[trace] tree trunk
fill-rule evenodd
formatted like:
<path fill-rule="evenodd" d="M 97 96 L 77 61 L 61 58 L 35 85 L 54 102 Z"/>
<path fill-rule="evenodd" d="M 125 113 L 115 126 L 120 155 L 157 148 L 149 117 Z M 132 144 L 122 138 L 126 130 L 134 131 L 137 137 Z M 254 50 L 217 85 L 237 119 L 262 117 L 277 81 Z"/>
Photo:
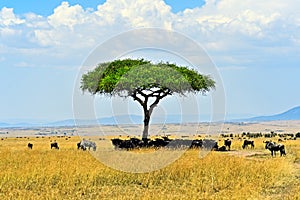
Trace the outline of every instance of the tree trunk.
<path fill-rule="evenodd" d="M 142 139 L 144 142 L 147 141 L 148 134 L 149 128 L 150 117 L 150 113 L 149 110 L 145 109 L 147 110 L 144 110 L 144 128 L 142 136 Z"/>
<path fill-rule="evenodd" d="M 134 100 L 138 101 L 143 108 L 144 112 L 144 129 L 142 135 L 142 139 L 144 142 L 144 144 L 147 144 L 148 139 L 150 118 L 154 108 L 157 106 L 160 100 L 169 94 L 170 94 L 169 91 L 164 92 L 161 96 L 160 93 L 162 93 L 162 91 L 156 91 L 156 93 L 154 91 L 152 94 L 148 95 L 141 92 L 139 93 L 138 94 L 145 98 L 144 99 L 143 101 L 141 98 L 137 97 L 137 93 L 136 91 L 130 96 L 132 96 Z M 149 106 L 149 110 L 148 107 L 148 100 L 151 96 L 152 97 L 156 98 L 154 102 Z M 158 94 L 156 94 L 157 92 Z"/>

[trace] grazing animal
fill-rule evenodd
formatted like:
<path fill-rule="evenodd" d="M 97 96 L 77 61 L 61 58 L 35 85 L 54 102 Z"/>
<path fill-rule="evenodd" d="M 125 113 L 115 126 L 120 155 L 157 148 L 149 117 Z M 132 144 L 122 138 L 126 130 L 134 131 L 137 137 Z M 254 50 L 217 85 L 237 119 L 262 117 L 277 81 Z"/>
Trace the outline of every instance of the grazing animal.
<path fill-rule="evenodd" d="M 148 144 L 148 145 L 153 147 L 156 148 L 164 147 L 168 145 L 170 141 L 164 139 L 158 138 L 154 139 L 156 140 L 151 140 Z"/>
<path fill-rule="evenodd" d="M 144 141 L 134 137 L 132 138 L 130 138 L 131 143 L 132 143 L 135 148 L 140 148 L 144 146 Z"/>
<path fill-rule="evenodd" d="M 167 136 L 162 136 L 162 137 L 164 141 L 168 141 L 169 142 L 173 140 L 171 139 Z"/>
<path fill-rule="evenodd" d="M 202 140 L 200 143 L 200 140 L 193 140 L 179 139 L 175 139 L 171 141 L 170 142 L 167 146 L 168 148 L 173 149 L 190 148 L 200 148 L 198 147 L 202 146 Z"/>
<path fill-rule="evenodd" d="M 77 143 L 78 150 L 80 147 L 82 150 L 86 150 L 88 148 L 89 151 L 91 147 L 93 150 L 93 151 L 97 151 L 96 150 L 97 147 L 95 142 L 88 140 L 83 139 L 80 143 Z"/>
<path fill-rule="evenodd" d="M 203 145 L 204 149 L 214 150 L 218 150 L 218 146 L 217 141 L 216 141 L 212 139 L 204 139 L 203 141 Z"/>
<path fill-rule="evenodd" d="M 250 140 L 244 140 L 242 147 L 244 149 L 250 145 L 252 149 L 253 147 L 254 149 L 254 141 Z"/>
<path fill-rule="evenodd" d="M 228 148 L 229 152 L 230 150 L 230 149 L 232 141 L 230 139 L 226 139 L 225 141 L 224 139 L 224 146 Z"/>
<path fill-rule="evenodd" d="M 119 148 L 119 147 L 123 141 L 124 140 L 122 140 L 118 138 L 114 138 L 112 139 L 111 140 L 111 141 L 113 145 L 115 148 Z"/>
<path fill-rule="evenodd" d="M 135 137 L 124 140 L 117 138 L 110 139 L 115 149 L 124 149 L 128 150 L 136 148 L 147 147 L 151 147 L 158 148 L 167 146 L 172 140 L 167 137 L 168 136 L 164 136 L 161 138 L 157 138 L 153 140 L 149 139 L 142 139 L 135 138 Z M 174 146 L 172 145 L 171 145 L 172 147 Z"/>
<path fill-rule="evenodd" d="M 203 143 L 202 139 L 196 139 L 192 141 L 190 148 L 202 148 Z"/>
<path fill-rule="evenodd" d="M 53 142 L 50 144 L 51 148 L 52 150 L 52 148 L 59 149 L 58 143 L 57 142 Z"/>
<path fill-rule="evenodd" d="M 286 155 L 285 150 L 285 149 L 284 145 L 280 144 L 280 143 L 278 144 L 274 142 L 268 141 L 264 142 L 266 145 L 265 144 L 265 149 L 267 149 L 271 151 L 271 155 L 274 156 L 272 155 L 276 156 L 276 151 L 280 151 L 280 156 Z"/>
<path fill-rule="evenodd" d="M 32 143 L 28 143 L 27 147 L 30 149 L 34 148 L 33 147 L 33 144 Z"/>
<path fill-rule="evenodd" d="M 118 138 L 114 138 L 110 140 L 112 141 L 112 143 L 116 150 L 117 149 L 124 149 L 129 150 L 134 148 L 134 144 L 133 144 L 132 140 L 123 140 Z"/>
<path fill-rule="evenodd" d="M 227 151 L 227 149 L 225 145 L 223 146 L 221 146 L 221 147 L 216 150 L 218 151 Z"/>
<path fill-rule="evenodd" d="M 77 149 L 80 149 L 81 147 L 81 142 L 78 142 L 77 145 Z"/>

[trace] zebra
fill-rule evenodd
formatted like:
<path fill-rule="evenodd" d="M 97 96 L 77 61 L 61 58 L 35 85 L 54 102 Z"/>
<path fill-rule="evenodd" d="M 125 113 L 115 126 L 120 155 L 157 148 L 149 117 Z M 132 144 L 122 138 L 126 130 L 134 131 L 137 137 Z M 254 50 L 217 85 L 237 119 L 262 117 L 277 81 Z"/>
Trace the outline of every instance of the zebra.
<path fill-rule="evenodd" d="M 82 150 L 86 150 L 88 147 L 89 151 L 91 147 L 93 150 L 94 151 L 96 151 L 96 144 L 95 142 L 83 139 L 83 140 L 78 143 L 77 144 L 78 149 L 81 148 Z"/>

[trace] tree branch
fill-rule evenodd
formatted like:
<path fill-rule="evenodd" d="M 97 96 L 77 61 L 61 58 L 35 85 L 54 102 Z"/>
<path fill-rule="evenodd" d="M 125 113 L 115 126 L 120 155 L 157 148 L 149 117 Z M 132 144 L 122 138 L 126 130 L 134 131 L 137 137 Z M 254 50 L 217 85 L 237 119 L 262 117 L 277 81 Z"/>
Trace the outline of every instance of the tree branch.
<path fill-rule="evenodd" d="M 141 106 L 144 106 L 144 101 L 143 103 L 142 99 L 138 98 L 136 92 L 133 92 L 131 95 L 131 96 L 135 101 L 139 102 Z"/>
<path fill-rule="evenodd" d="M 162 99 L 168 95 L 172 95 L 171 90 L 167 88 L 165 89 L 160 89 L 156 91 L 151 91 L 153 93 L 149 94 L 145 94 L 142 89 L 139 88 L 132 92 L 132 93 L 130 96 L 142 106 L 144 110 L 144 112 L 149 111 L 150 116 L 152 114 L 153 110 L 157 105 L 161 99 Z M 149 106 L 149 110 L 148 107 L 148 101 L 150 97 L 156 98 L 154 102 Z M 144 101 L 136 95 L 138 94 L 144 97 Z M 149 91 L 151 90 L 147 90 Z"/>
<path fill-rule="evenodd" d="M 163 92 L 159 92 L 163 94 L 161 95 L 156 96 L 156 100 L 150 105 L 149 110 L 150 115 L 152 114 L 153 110 L 157 105 L 161 99 L 162 99 L 168 95 L 171 94 L 169 89 L 165 89 L 167 90 Z"/>

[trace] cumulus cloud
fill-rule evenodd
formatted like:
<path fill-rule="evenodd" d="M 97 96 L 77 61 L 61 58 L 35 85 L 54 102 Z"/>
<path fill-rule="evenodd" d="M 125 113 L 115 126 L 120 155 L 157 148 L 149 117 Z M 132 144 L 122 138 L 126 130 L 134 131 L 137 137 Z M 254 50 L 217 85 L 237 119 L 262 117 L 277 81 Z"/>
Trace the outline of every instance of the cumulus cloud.
<path fill-rule="evenodd" d="M 20 34 L 20 32 L 19 30 L 12 27 L 13 26 L 19 25 L 25 23 L 25 20 L 18 18 L 14 13 L 12 8 L 8 8 L 4 7 L 0 10 L 0 36 L 3 38 L 9 37 Z"/>
<path fill-rule="evenodd" d="M 8 26 L 12 25 L 21 24 L 25 22 L 25 20 L 23 20 L 17 17 L 16 16 L 13 11 L 13 8 L 9 8 L 3 7 L 0 12 L 0 25 L 3 26 Z"/>
<path fill-rule="evenodd" d="M 285 7 L 281 2 L 278 6 L 278 1 L 267 1 L 261 2 L 230 0 L 222 0 L 217 2 L 213 1 L 207 1 L 207 4 L 202 8 L 188 9 L 181 13 L 181 21 L 185 23 L 178 28 L 184 29 L 185 24 L 193 24 L 194 27 L 199 27 L 199 35 L 214 38 L 218 35 L 222 37 L 235 35 L 240 38 L 259 39 L 268 39 L 271 33 L 276 35 L 280 34 L 279 26 L 290 23 L 290 25 L 294 25 L 290 18 L 290 14 L 286 12 Z M 292 29 L 295 27 L 290 27 L 288 28 Z"/>
<path fill-rule="evenodd" d="M 215 55 L 224 54 L 237 54 L 237 52 L 249 52 L 248 56 L 269 52 L 275 49 L 279 51 L 285 46 L 285 51 L 293 51 L 299 47 L 300 35 L 299 30 L 300 22 L 299 5 L 291 0 L 254 1 L 250 0 L 207 0 L 203 7 L 185 10 L 176 14 L 171 12 L 171 7 L 162 0 L 143 0 L 139 1 L 131 0 L 108 0 L 103 4 L 98 6 L 97 10 L 85 9 L 79 5 L 71 5 L 67 2 L 62 2 L 54 11 L 52 15 L 45 17 L 30 13 L 19 16 L 14 15 L 13 8 L 2 8 L 0 12 L 0 24 L 1 44 L 18 48 L 25 48 L 46 49 L 64 57 L 76 54 L 82 59 L 84 55 L 98 44 L 121 32 L 136 28 L 147 27 L 157 27 L 182 32 L 203 45 L 208 51 Z M 236 61 L 240 57 L 235 57 Z"/>

